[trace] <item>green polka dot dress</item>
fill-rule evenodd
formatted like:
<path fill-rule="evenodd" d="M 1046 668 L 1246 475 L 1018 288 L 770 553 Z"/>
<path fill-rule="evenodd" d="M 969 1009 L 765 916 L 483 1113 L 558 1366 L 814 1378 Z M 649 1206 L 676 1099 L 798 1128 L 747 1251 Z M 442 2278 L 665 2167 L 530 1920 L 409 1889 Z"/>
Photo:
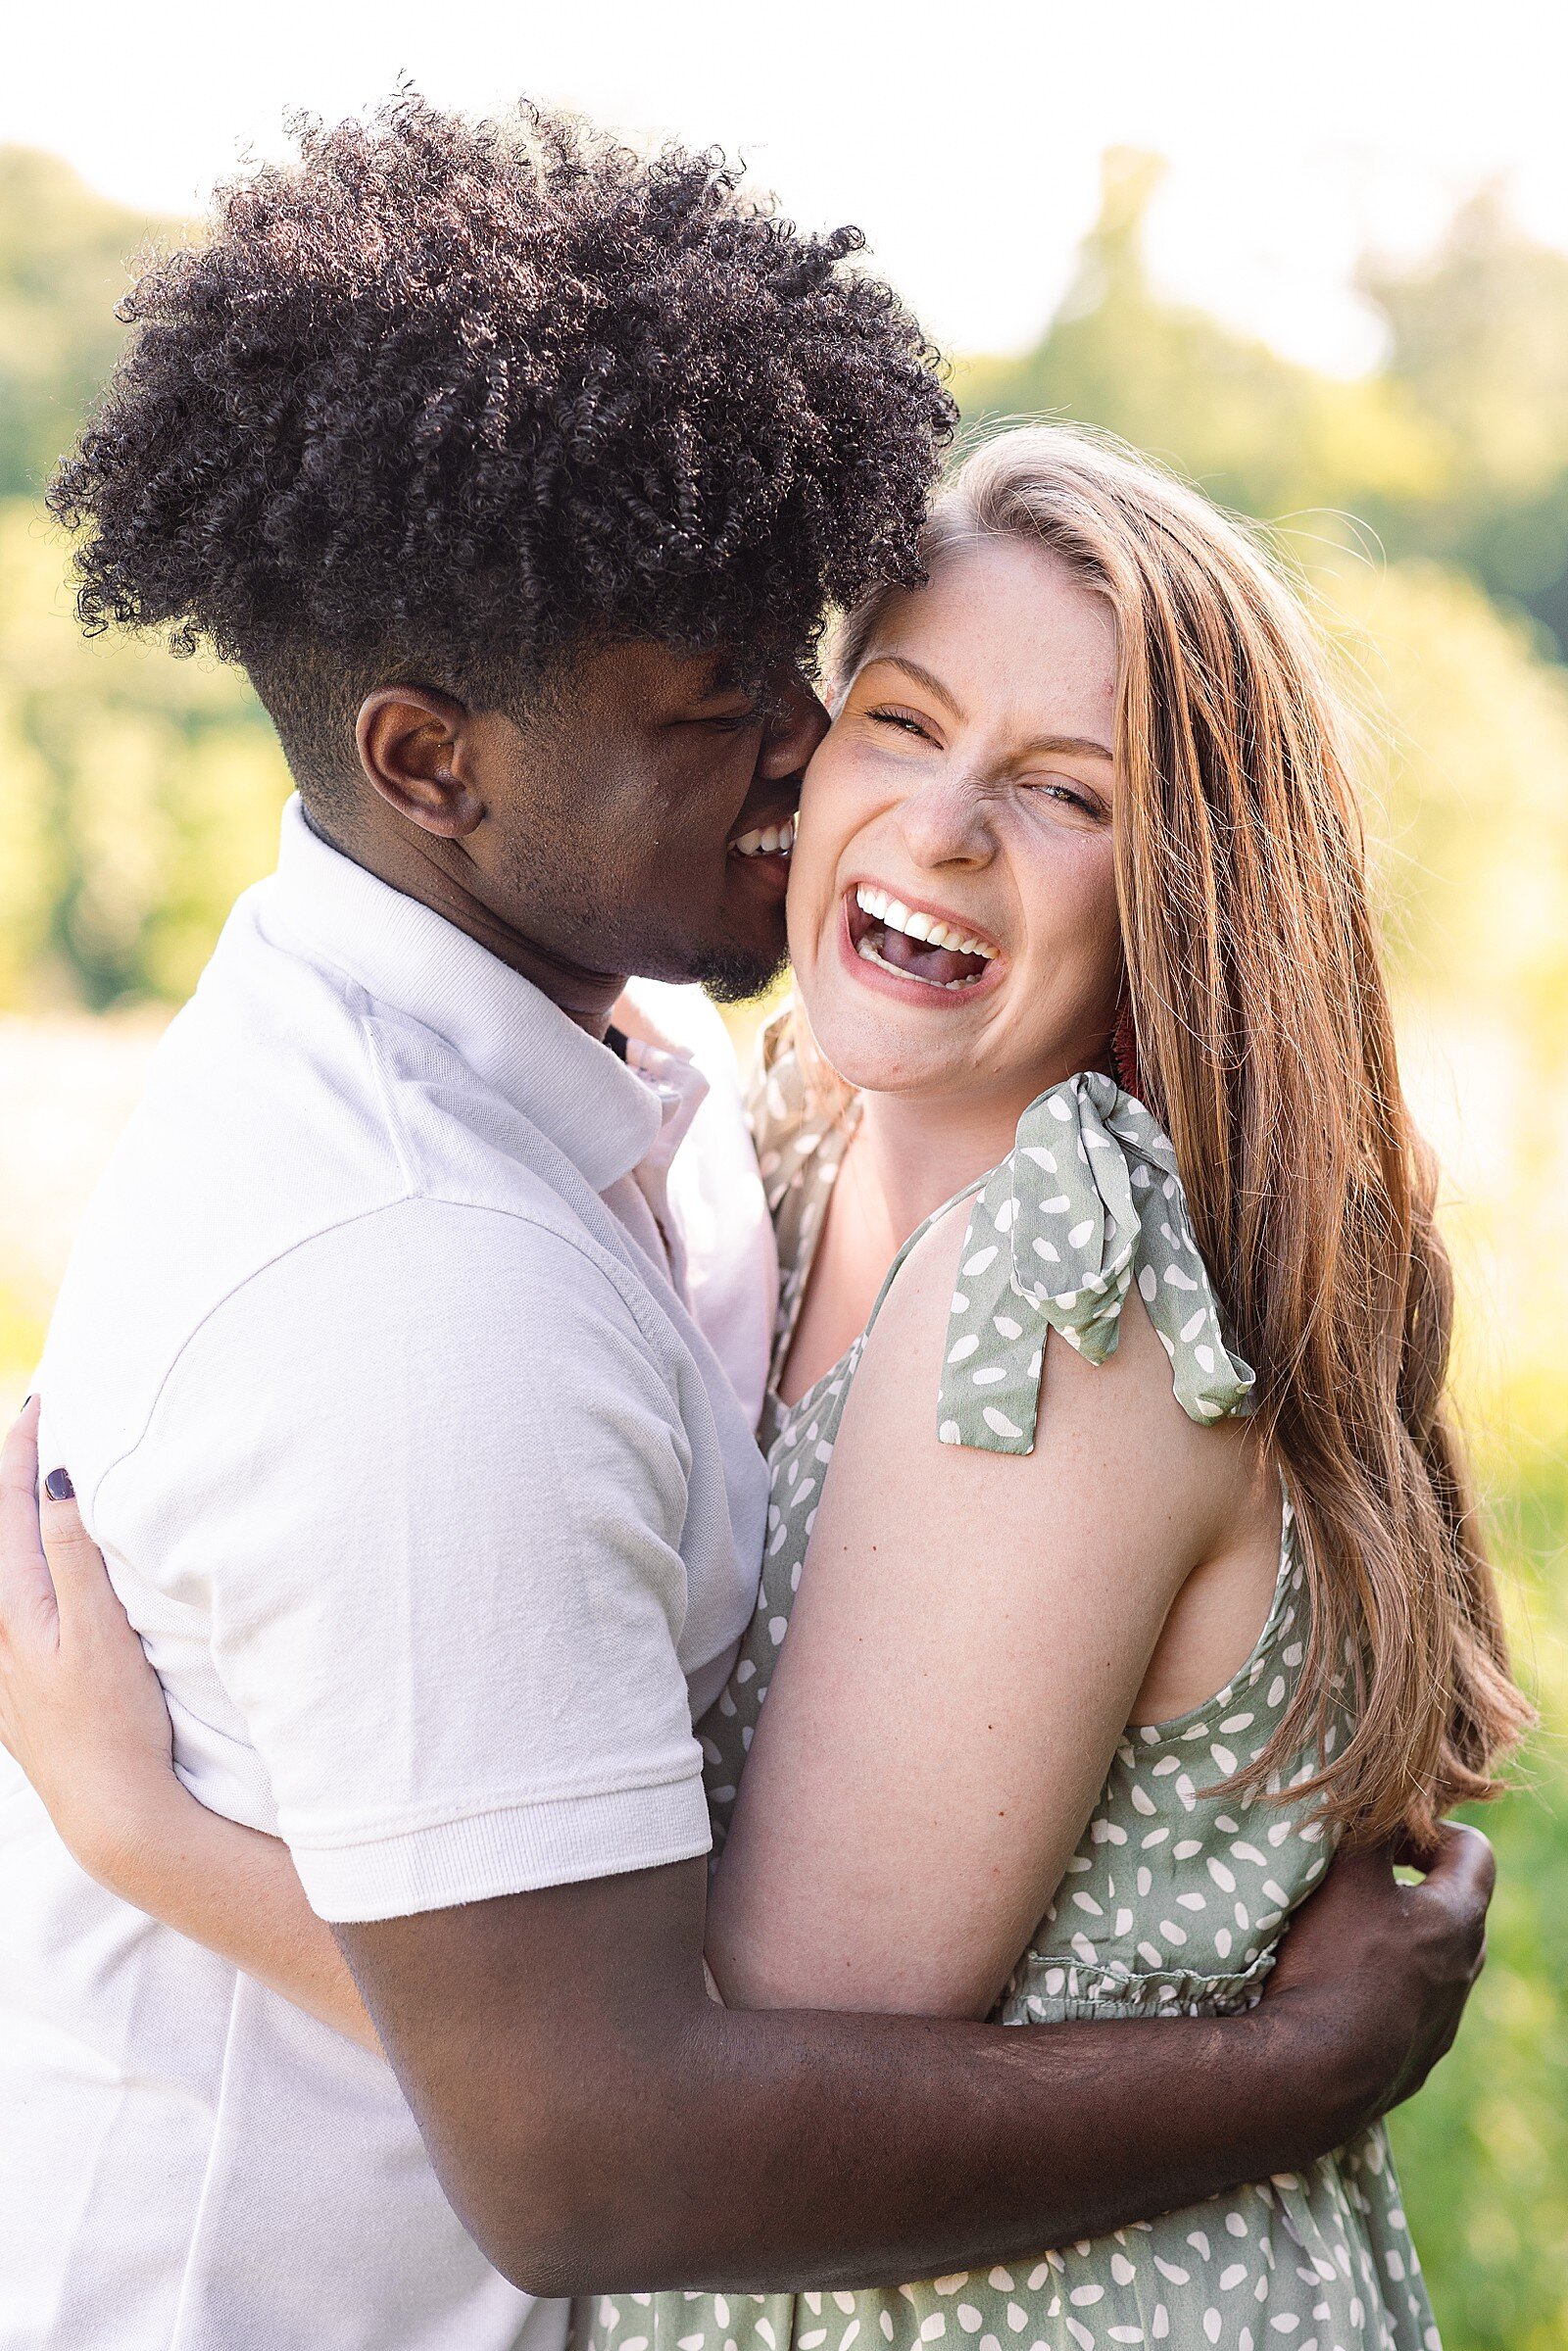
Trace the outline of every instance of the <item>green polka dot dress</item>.
<path fill-rule="evenodd" d="M 1174 2351 L 1441 2351 L 1381 2126 L 1302 2174 L 1277 2177 L 1172 2215 L 1009 2264 L 883 2289 L 750 2296 L 693 2292 L 608 2296 L 585 2309 L 578 2328 L 596 2351 L 1058 2351 L 1167 2344 Z M 1276 1596 L 1252 1655 L 1222 1691 L 1175 1721 L 1127 1731 L 1081 1841 L 994 2015 L 1004 2025 L 1239 2012 L 1258 1998 L 1283 1926 L 1327 1867 L 1331 1845 L 1308 1801 L 1288 1795 L 1309 1767 L 1268 1785 L 1281 1801 L 1209 1792 L 1262 1750 L 1287 1704 L 1303 1656 L 1303 1582 L 1287 1510 Z M 1134 1281 L 1170 1357 L 1176 1396 L 1195 1420 L 1246 1411 L 1253 1376 L 1231 1350 L 1189 1225 L 1171 1146 L 1146 1110 L 1105 1077 L 1087 1073 L 1050 1091 L 1024 1114 L 1012 1155 L 974 1192 L 943 1364 L 931 1374 L 941 1441 L 1022 1454 L 1033 1443 L 1043 1349 L 1053 1334 L 1100 1363 L 1115 1348 L 1119 1311 Z M 717 1851 L 797 1589 L 823 1478 L 864 1338 L 793 1407 L 771 1407 L 772 1501 L 760 1603 L 728 1686 L 700 1727 Z M 785 1035 L 768 1037 L 756 1132 L 785 1264 L 775 1371 L 787 1352 L 827 1197 L 853 1121 L 813 1119 Z"/>

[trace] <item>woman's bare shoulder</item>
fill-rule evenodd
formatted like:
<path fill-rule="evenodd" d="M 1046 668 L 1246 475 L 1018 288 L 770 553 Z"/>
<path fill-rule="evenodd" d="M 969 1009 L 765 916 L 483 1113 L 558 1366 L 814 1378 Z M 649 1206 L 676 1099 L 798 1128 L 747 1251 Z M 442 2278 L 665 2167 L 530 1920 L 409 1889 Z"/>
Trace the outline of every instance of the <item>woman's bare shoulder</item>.
<path fill-rule="evenodd" d="M 1240 1442 L 1246 1424 L 1236 1420 L 1193 1421 L 1176 1398 L 1171 1363 L 1136 1285 L 1131 1285 L 1118 1312 L 1116 1344 L 1102 1363 L 1055 1333 L 1026 1300 L 1019 1298 L 1009 1319 L 1013 1328 L 996 1333 L 996 1352 L 1041 1353 L 1042 1405 L 1047 1392 L 1114 1417 L 1120 1424 L 1166 1428 L 1174 1438 L 1190 1441 L 1198 1458 L 1214 1460 L 1214 1440 Z M 859 1375 L 894 1387 L 910 1421 L 935 1417 L 939 1374 L 946 1366 L 966 1255 L 972 1256 L 971 1201 L 965 1198 L 947 1206 L 912 1246 L 890 1283 L 866 1341 Z"/>
<path fill-rule="evenodd" d="M 1052 1529 L 1071 1524 L 1081 1539 L 1115 1528 L 1121 1541 L 1161 1562 L 1160 1579 L 1171 1596 L 1201 1562 L 1224 1544 L 1250 1504 L 1256 1479 L 1256 1447 L 1246 1421 L 1196 1422 L 1177 1400 L 1170 1358 L 1135 1283 L 1122 1302 L 1114 1347 L 1099 1362 L 1049 1327 L 1025 1299 L 1001 1317 L 1012 1330 L 995 1334 L 997 1366 L 1039 1367 L 1021 1407 L 1002 1381 L 988 1393 L 1005 1396 L 1021 1442 L 998 1446 L 957 1442 L 943 1400 L 956 1372 L 988 1367 L 979 1348 L 955 1367 L 955 1301 L 975 1249 L 967 1202 L 946 1209 L 912 1247 L 891 1283 L 866 1341 L 835 1451 L 834 1481 L 844 1500 L 855 1485 L 884 1492 L 893 1461 L 906 1496 L 936 1524 L 979 1508 L 1015 1543 L 1022 1571 L 1034 1540 L 1049 1547 Z"/>

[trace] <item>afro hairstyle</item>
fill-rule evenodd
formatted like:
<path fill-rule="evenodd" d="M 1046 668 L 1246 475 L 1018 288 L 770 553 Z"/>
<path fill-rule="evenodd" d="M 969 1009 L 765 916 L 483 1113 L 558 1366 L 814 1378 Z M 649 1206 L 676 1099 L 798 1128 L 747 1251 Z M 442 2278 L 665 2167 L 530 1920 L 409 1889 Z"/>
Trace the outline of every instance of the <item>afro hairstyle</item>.
<path fill-rule="evenodd" d="M 810 660 L 826 614 L 883 581 L 918 581 L 917 533 L 955 414 L 931 347 L 891 289 L 853 264 L 864 241 L 855 227 L 808 235 L 744 188 L 718 152 L 638 154 L 566 117 L 524 104 L 505 119 L 472 122 L 403 90 L 366 122 L 292 121 L 295 160 L 260 168 L 220 191 L 208 240 L 152 262 L 120 307 L 131 334 L 106 394 L 49 489 L 53 513 L 76 532 L 77 610 L 84 626 L 164 630 L 178 653 L 204 645 L 250 671 L 303 788 L 328 796 L 354 771 L 353 713 L 373 684 L 417 682 L 518 715 L 571 647 L 650 638 L 692 652 L 722 648 L 754 681 L 780 658 Z"/>

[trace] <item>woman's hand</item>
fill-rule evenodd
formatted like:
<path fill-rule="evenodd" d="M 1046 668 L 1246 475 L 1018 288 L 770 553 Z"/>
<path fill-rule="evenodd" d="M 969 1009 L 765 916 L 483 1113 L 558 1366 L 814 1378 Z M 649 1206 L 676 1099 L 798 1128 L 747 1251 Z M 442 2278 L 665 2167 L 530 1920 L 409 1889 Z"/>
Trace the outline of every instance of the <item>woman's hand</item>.
<path fill-rule="evenodd" d="M 171 1724 L 160 1685 L 83 1524 L 64 1472 L 52 1472 L 50 1482 L 63 1498 L 38 1494 L 38 1401 L 33 1397 L 13 1427 L 0 1453 L 0 1739 L 31 1782 L 62 1838 L 80 1866 L 113 1891 L 130 1853 L 195 1802 L 173 1775 Z"/>
<path fill-rule="evenodd" d="M 312 1913 L 284 1843 L 207 1810 L 173 1774 L 172 1727 L 163 1692 L 60 1472 L 38 1493 L 37 1401 L 30 1399 L 0 1451 L 0 1740 L 22 1766 L 77 1864 L 106 1889 L 240 1968 L 335 2031 L 379 2056 L 380 2044 L 329 1929 Z"/>

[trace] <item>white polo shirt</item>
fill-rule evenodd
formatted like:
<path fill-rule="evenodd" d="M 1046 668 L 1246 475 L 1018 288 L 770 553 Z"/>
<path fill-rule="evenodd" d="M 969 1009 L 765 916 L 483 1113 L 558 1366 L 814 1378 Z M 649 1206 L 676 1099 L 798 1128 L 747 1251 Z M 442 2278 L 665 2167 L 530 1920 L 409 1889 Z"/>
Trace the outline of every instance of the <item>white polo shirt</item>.
<path fill-rule="evenodd" d="M 692 1720 L 718 1690 L 755 1599 L 767 1484 L 746 1410 L 682 1294 L 727 1301 L 739 1384 L 756 1390 L 765 1349 L 764 1214 L 723 1060 L 685 1150 L 706 1154 L 688 1180 L 673 1151 L 703 1090 L 678 1057 L 636 1046 L 625 1064 L 473 941 L 323 845 L 290 808 L 277 874 L 240 900 L 199 989 L 157 1053 L 147 1094 L 89 1213 L 61 1296 L 42 1370 L 48 1462 L 63 1461 L 170 1698 L 178 1773 L 205 1804 L 287 1840 L 314 1907 L 328 1920 L 371 1920 L 701 1855 L 710 1840 Z M 560 2339 L 560 2306 L 533 2306 L 486 2263 L 446 2205 L 390 2070 L 210 1955 L 100 1891 L 70 1861 L 24 1781 L 0 1761 L 0 2347 L 24 2351 L 475 2351 Z M 665 1180 L 705 1206 L 701 1262 L 686 1267 Z M 666 1028 L 688 992 L 658 992 Z"/>

